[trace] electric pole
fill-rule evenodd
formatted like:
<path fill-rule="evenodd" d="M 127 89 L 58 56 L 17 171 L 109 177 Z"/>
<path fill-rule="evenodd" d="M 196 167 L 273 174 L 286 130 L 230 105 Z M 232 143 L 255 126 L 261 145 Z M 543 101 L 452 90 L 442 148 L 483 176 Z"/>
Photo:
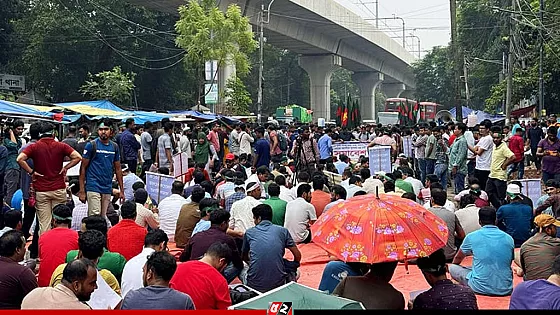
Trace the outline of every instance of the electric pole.
<path fill-rule="evenodd" d="M 261 10 L 259 14 L 259 70 L 258 85 L 257 108 L 257 120 L 258 124 L 261 124 L 262 113 L 263 91 L 263 77 L 264 55 L 264 16 L 265 8 L 263 3 L 261 6 Z"/>
<path fill-rule="evenodd" d="M 540 11 L 539 40 L 539 94 L 538 109 L 538 113 L 537 118 L 543 114 L 544 104 L 544 87 L 543 72 L 544 50 L 544 45 L 543 34 L 542 30 L 544 26 L 544 11 L 545 7 L 544 0 L 540 0 Z"/>
<path fill-rule="evenodd" d="M 455 97 L 456 119 L 457 121 L 461 122 L 463 121 L 462 112 L 461 97 L 460 93 L 461 59 L 459 55 L 459 52 L 457 40 L 457 7 L 456 0 L 450 0 L 450 8 L 451 30 L 451 47 L 453 59 L 454 67 L 454 87 Z"/>
<path fill-rule="evenodd" d="M 507 75 L 507 81 L 505 109 L 506 119 L 506 125 L 509 125 L 510 118 L 513 106 L 512 101 L 513 76 L 514 58 L 514 12 L 512 11 L 511 14 L 509 24 L 509 47 L 508 52 Z M 515 0 L 512 0 L 512 10 L 516 7 L 515 6 Z"/>

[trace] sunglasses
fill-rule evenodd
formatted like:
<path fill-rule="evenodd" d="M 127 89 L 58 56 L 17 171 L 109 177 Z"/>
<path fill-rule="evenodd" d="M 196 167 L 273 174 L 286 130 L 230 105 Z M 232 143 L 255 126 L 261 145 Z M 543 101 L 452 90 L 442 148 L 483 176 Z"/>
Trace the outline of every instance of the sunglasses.
<path fill-rule="evenodd" d="M 546 190 L 544 191 L 551 192 L 555 191 L 555 189 L 557 188 L 546 188 Z"/>

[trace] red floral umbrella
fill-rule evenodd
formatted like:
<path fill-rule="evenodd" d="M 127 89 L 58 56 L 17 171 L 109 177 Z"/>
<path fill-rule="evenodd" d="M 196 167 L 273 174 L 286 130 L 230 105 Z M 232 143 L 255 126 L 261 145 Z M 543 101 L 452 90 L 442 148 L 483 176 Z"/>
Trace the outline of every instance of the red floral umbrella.
<path fill-rule="evenodd" d="M 377 197 L 373 195 L 359 196 L 337 204 L 322 214 L 316 223 L 312 225 L 313 242 L 341 260 L 347 262 L 377 263 L 411 259 L 426 256 L 443 247 L 447 244 L 448 231 L 446 223 L 423 207 L 411 200 L 395 196 L 382 194 Z"/>

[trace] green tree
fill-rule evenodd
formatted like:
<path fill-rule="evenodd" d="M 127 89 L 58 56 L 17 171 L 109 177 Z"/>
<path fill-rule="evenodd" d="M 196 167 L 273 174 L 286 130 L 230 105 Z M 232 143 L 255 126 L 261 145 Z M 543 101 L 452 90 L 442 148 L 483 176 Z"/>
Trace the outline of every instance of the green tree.
<path fill-rule="evenodd" d="M 179 13 L 180 17 L 176 24 L 177 37 L 176 44 L 185 50 L 188 62 L 200 65 L 209 60 L 217 60 L 218 68 L 223 67 L 226 62 L 231 61 L 235 63 L 237 75 L 242 76 L 247 74 L 250 68 L 247 54 L 257 49 L 257 42 L 253 39 L 253 34 L 249 29 L 249 19 L 242 15 L 240 8 L 234 4 L 230 5 L 225 13 L 218 8 L 215 0 L 190 0 L 187 5 L 179 6 Z M 201 98 L 204 79 L 204 74 L 200 71 L 199 76 L 200 80 L 199 89 L 199 99 Z"/>
<path fill-rule="evenodd" d="M 226 114 L 235 115 L 249 115 L 249 107 L 252 102 L 250 95 L 245 86 L 242 80 L 237 77 L 228 79 L 226 86 L 226 90 L 223 94 L 223 96 L 226 100 Z"/>
<path fill-rule="evenodd" d="M 333 120 L 336 116 L 336 112 L 338 104 L 341 101 L 345 103 L 347 102 L 348 95 L 353 99 L 359 99 L 360 95 L 359 87 L 353 82 L 352 77 L 352 72 L 343 68 L 339 68 L 332 73 L 331 80 L 331 116 Z"/>
<path fill-rule="evenodd" d="M 418 100 L 434 102 L 441 104 L 449 108 L 454 105 L 453 68 L 451 61 L 450 49 L 447 47 L 434 47 L 426 56 L 414 64 L 413 68 L 416 84 L 416 94 L 415 96 Z"/>
<path fill-rule="evenodd" d="M 131 99 L 131 94 L 135 87 L 134 83 L 135 73 L 123 73 L 120 67 L 116 66 L 110 71 L 104 71 L 93 75 L 89 72 L 88 76 L 88 80 L 81 86 L 80 90 L 83 94 L 96 99 L 106 99 L 117 104 L 129 104 Z"/>

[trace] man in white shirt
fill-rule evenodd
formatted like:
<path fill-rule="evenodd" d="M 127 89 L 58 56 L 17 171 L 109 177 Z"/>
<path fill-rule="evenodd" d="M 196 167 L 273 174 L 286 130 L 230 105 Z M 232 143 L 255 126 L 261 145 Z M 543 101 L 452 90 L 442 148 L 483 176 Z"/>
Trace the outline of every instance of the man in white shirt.
<path fill-rule="evenodd" d="M 414 192 L 415 195 L 418 196 L 420 192 L 424 187 L 424 186 L 421 181 L 413 177 L 414 173 L 413 169 L 408 168 L 404 168 L 401 170 L 403 177 L 404 182 L 408 182 L 412 185 Z"/>
<path fill-rule="evenodd" d="M 330 208 L 341 202 L 345 201 L 347 197 L 345 188 L 339 185 L 333 185 L 331 188 L 331 202 L 325 206 L 325 208 L 323 211 L 323 213 L 327 212 Z"/>
<path fill-rule="evenodd" d="M 344 171 L 342 175 L 342 180 L 340 184 L 340 185 L 346 189 L 350 186 L 350 185 L 349 181 L 353 174 L 351 170 L 349 169 L 344 170 Z"/>
<path fill-rule="evenodd" d="M 144 243 L 144 248 L 142 252 L 128 261 L 125 265 L 123 270 L 121 284 L 121 290 L 123 299 L 129 291 L 138 289 L 143 287 L 143 268 L 147 260 L 148 256 L 157 251 L 161 251 L 166 250 L 167 247 L 168 237 L 163 230 L 157 229 L 156 230 L 152 230 L 146 235 Z"/>
<path fill-rule="evenodd" d="M 279 185 L 280 187 L 280 193 L 279 198 L 287 202 L 291 200 L 291 191 L 290 189 L 286 187 L 286 177 L 283 175 L 279 175 L 275 177 L 275 183 Z"/>
<path fill-rule="evenodd" d="M 168 236 L 170 242 L 174 242 L 175 233 L 178 216 L 182 206 L 188 202 L 183 196 L 184 184 L 179 181 L 175 181 L 172 185 L 172 195 L 168 196 L 161 201 L 158 206 L 159 213 L 160 227 Z"/>
<path fill-rule="evenodd" d="M 243 123 L 240 127 L 241 131 L 239 132 L 239 136 L 238 141 L 240 146 L 239 155 L 243 154 L 247 154 L 249 161 L 252 161 L 251 156 L 253 152 L 250 144 L 254 142 L 254 138 L 247 132 L 247 126 Z"/>
<path fill-rule="evenodd" d="M 289 198 L 286 200 L 287 202 L 292 201 L 298 198 L 298 188 L 303 184 L 309 184 L 310 180 L 310 176 L 308 172 L 304 171 L 298 173 L 297 178 L 297 184 L 293 187 L 291 188 Z"/>
<path fill-rule="evenodd" d="M 338 161 L 334 163 L 334 165 L 336 168 L 338 172 L 338 174 L 342 175 L 345 169 L 350 166 L 349 161 L 350 163 L 350 159 L 346 155 L 342 154 L 340 155 L 339 156 Z"/>
<path fill-rule="evenodd" d="M 230 213 L 231 215 L 229 223 L 229 229 L 240 232 L 245 233 L 246 230 L 255 226 L 252 209 L 262 203 L 258 200 L 261 198 L 261 189 L 259 184 L 255 182 L 251 182 L 246 185 L 246 192 L 247 196 L 243 199 L 233 203 Z"/>
<path fill-rule="evenodd" d="M 188 140 L 187 134 L 190 129 L 188 127 L 184 129 L 183 133 L 180 138 L 179 143 L 179 148 L 180 152 L 182 152 L 186 153 L 189 159 L 190 159 L 194 158 L 192 156 L 191 143 L 189 138 Z"/>
<path fill-rule="evenodd" d="M 455 214 L 459 221 L 466 235 L 481 228 L 479 221 L 478 213 L 480 208 L 475 205 L 476 197 L 470 194 L 467 194 L 461 198 L 460 205 L 460 210 L 456 211 Z"/>
<path fill-rule="evenodd" d="M 122 166 L 123 181 L 124 187 L 125 200 L 134 200 L 134 192 L 132 186 L 137 182 L 143 182 L 140 177 L 139 177 L 134 173 L 130 170 L 127 164 L 121 164 Z"/>
<path fill-rule="evenodd" d="M 246 185 L 252 182 L 253 182 L 257 183 L 260 187 L 261 194 L 261 198 L 266 198 L 266 192 L 263 183 L 267 181 L 269 173 L 270 173 L 269 169 L 265 166 L 261 166 L 256 169 L 256 173 L 251 175 L 245 182 Z"/>
<path fill-rule="evenodd" d="M 384 193 L 384 189 L 383 182 L 380 180 L 376 178 L 371 177 L 371 173 L 369 169 L 367 168 L 362 168 L 360 171 L 360 176 L 363 182 L 362 185 L 362 189 L 367 193 L 369 194 Z"/>
<path fill-rule="evenodd" d="M 359 191 L 364 191 L 362 187 L 362 180 L 357 176 L 352 176 L 349 180 L 349 186 L 347 187 L 345 187 L 347 191 L 347 197 L 348 199 L 354 197 L 354 194 Z"/>
<path fill-rule="evenodd" d="M 308 184 L 303 184 L 298 187 L 297 194 L 298 192 L 298 199 L 288 202 L 286 209 L 284 226 L 289 232 L 295 243 L 309 243 L 311 240 L 311 234 L 310 227 L 317 219 L 315 207 L 311 203 L 311 186 Z"/>
<path fill-rule="evenodd" d="M 481 137 L 476 146 L 468 145 L 469 153 L 472 152 L 476 155 L 476 164 L 475 168 L 474 175 L 479 181 L 480 188 L 484 191 L 486 187 L 486 183 L 488 179 L 490 173 L 490 169 L 494 144 L 492 137 L 490 133 L 490 129 L 492 125 L 490 121 L 485 121 L 479 125 L 479 130 Z"/>

